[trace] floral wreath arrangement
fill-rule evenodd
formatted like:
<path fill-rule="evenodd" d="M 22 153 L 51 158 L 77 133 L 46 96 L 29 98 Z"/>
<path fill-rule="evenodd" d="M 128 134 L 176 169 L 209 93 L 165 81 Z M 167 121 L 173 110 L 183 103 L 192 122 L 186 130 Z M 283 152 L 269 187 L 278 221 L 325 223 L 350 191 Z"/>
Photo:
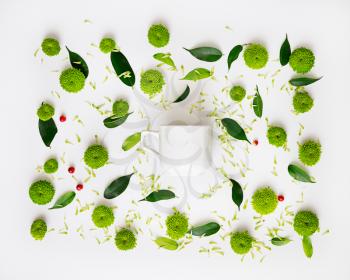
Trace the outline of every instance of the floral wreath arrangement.
<path fill-rule="evenodd" d="M 91 210 L 91 220 L 95 227 L 104 231 L 106 237 L 102 240 L 96 238 L 100 244 L 112 240 L 118 250 L 133 250 L 137 245 L 137 239 L 142 230 L 133 225 L 133 221 L 142 219 L 140 213 L 133 210 L 128 212 L 124 226 L 111 233 L 109 229 L 115 222 L 114 208 L 104 204 L 87 203 L 83 206 L 77 194 L 84 189 L 84 184 L 96 176 L 95 171 L 109 164 L 110 154 L 107 147 L 98 142 L 87 147 L 83 155 L 83 160 L 88 177 L 83 182 L 74 177 L 77 166 L 68 166 L 67 171 L 77 182 L 75 189 L 62 194 L 51 204 L 56 192 L 53 180 L 58 179 L 53 176 L 65 163 L 64 158 L 51 157 L 43 165 L 38 168 L 38 172 L 45 173 L 49 179 L 36 180 L 29 186 L 29 197 L 33 203 L 41 206 L 50 204 L 49 211 L 69 206 L 73 201 L 77 201 L 76 214 Z M 246 187 L 221 169 L 224 181 L 211 188 L 202 198 L 209 198 L 222 187 L 229 187 L 232 191 L 232 201 L 237 209 L 232 219 L 217 215 L 218 220 L 192 226 L 189 221 L 189 215 L 174 208 L 174 212 L 162 220 L 159 214 L 147 218 L 144 225 L 148 225 L 155 219 L 165 224 L 166 235 L 152 238 L 159 247 L 169 250 L 180 250 L 194 241 L 194 237 L 204 238 L 221 233 L 222 242 L 229 238 L 229 243 L 234 253 L 244 256 L 249 253 L 254 257 L 254 253 L 272 249 L 265 241 L 259 240 L 248 230 L 231 230 L 231 224 L 237 220 L 238 211 L 247 209 L 248 199 L 245 194 Z M 279 58 L 280 68 L 270 77 L 274 78 L 284 66 L 289 65 L 299 76 L 291 78 L 280 90 L 293 94 L 292 105 L 295 114 L 305 114 L 313 108 L 314 100 L 304 88 L 320 79 L 304 75 L 313 68 L 316 58 L 310 49 L 302 47 L 292 50 L 287 35 L 280 48 Z M 276 220 L 278 225 L 267 229 L 268 242 L 275 246 L 287 245 L 293 240 L 282 234 L 284 226 L 292 226 L 301 239 L 305 255 L 310 258 L 313 253 L 311 238 L 315 233 L 320 231 L 318 215 L 309 209 L 293 212 L 288 205 Z M 160 63 L 155 67 L 142 72 L 139 78 L 140 89 L 148 98 L 153 100 L 162 95 L 166 82 L 163 72 L 160 67 L 169 67 L 166 71 L 180 71 L 184 74 L 181 80 L 195 82 L 205 79 L 215 80 L 214 69 L 197 68 L 185 73 L 183 65 L 178 69 L 170 53 L 157 52 L 152 57 Z M 104 199 L 111 200 L 123 194 L 127 189 L 131 178 L 137 177 L 142 188 L 143 199 L 134 202 L 137 207 L 146 202 L 153 203 L 176 198 L 175 192 L 169 188 L 161 188 L 157 177 L 151 175 L 146 178 L 134 168 L 133 172 L 117 178 L 106 187 L 103 194 Z M 222 117 L 218 109 L 224 105 L 213 95 L 214 109 L 207 115 L 215 120 L 215 124 L 220 130 L 219 142 L 227 153 L 234 153 L 233 142 L 242 141 L 248 146 L 257 146 L 260 142 L 256 139 L 252 141 L 247 138 L 252 127 L 234 119 L 235 112 L 226 111 Z M 97 47 L 103 54 L 110 56 L 111 65 L 114 71 L 107 67 L 109 74 L 116 77 L 127 87 L 133 87 L 137 79 L 128 60 L 113 38 L 103 38 Z M 69 57 L 70 67 L 62 71 L 59 76 L 59 82 L 62 89 L 69 94 L 76 94 L 86 87 L 89 74 L 89 66 L 82 56 L 66 47 Z M 320 142 L 315 139 L 309 139 L 299 144 L 299 164 L 289 164 L 286 168 L 294 182 L 315 183 L 315 180 L 302 165 L 313 166 L 319 162 L 322 150 Z M 263 69 L 269 61 L 269 54 L 264 45 L 256 43 L 234 45 L 227 57 L 227 66 L 229 72 L 234 62 L 242 55 L 246 66 L 253 71 Z M 267 215 L 274 213 L 279 203 L 284 202 L 284 195 L 277 194 L 271 186 L 262 186 L 256 190 L 249 199 L 252 207 L 258 216 L 254 216 L 255 230 L 261 228 Z M 119 99 L 112 102 L 111 98 L 105 97 L 110 105 L 110 109 L 104 112 L 104 105 L 88 104 L 104 117 L 103 124 L 107 129 L 115 129 L 125 123 L 133 112 L 129 112 L 129 102 L 125 99 Z M 251 100 L 250 107 L 256 116 L 252 124 L 263 117 L 263 98 L 257 85 L 253 96 L 248 96 L 245 88 L 240 84 L 234 84 L 221 90 L 232 102 L 242 107 L 241 103 L 245 99 Z M 39 132 L 45 146 L 50 147 L 58 131 L 55 120 L 55 106 L 44 101 L 37 110 Z M 153 24 L 148 31 L 148 42 L 155 48 L 166 47 L 171 37 L 168 29 L 164 24 Z M 286 131 L 282 126 L 269 125 L 266 117 L 267 127 L 266 137 L 269 143 L 277 149 L 283 148 L 288 152 Z M 206 46 L 183 50 L 200 61 L 215 62 L 221 59 L 223 54 L 218 48 Z M 55 38 L 45 38 L 35 54 L 36 57 L 40 50 L 48 57 L 53 57 L 63 53 L 60 44 Z M 43 240 L 47 233 L 56 229 L 49 229 L 44 218 L 33 220 L 30 230 L 32 237 L 36 240 Z M 146 153 L 138 146 L 141 140 L 142 130 L 130 135 L 123 141 L 122 151 L 137 149 L 142 156 Z M 161 98 L 160 103 L 166 108 L 173 103 L 183 102 L 192 93 L 189 85 L 172 103 Z M 201 247 L 198 252 L 225 254 L 215 241 L 209 241 L 208 248 Z M 191 106 L 191 110 L 201 110 L 204 98 Z M 82 226 L 75 231 L 84 239 L 86 237 Z M 65 221 L 64 227 L 58 233 L 68 234 L 68 226 Z M 58 118 L 61 123 L 67 122 L 67 116 L 63 114 Z M 146 179 L 152 181 L 151 187 L 144 187 Z M 82 120 L 77 116 L 73 119 L 82 125 Z M 95 90 L 97 85 L 90 81 L 89 85 Z M 299 136 L 304 128 L 300 123 Z M 275 165 L 272 174 L 277 175 Z M 55 97 L 60 98 L 59 94 L 54 92 Z M 78 143 L 81 137 L 76 134 Z M 96 196 L 101 195 L 95 190 Z M 68 139 L 65 144 L 71 144 Z M 224 230 L 228 226 L 230 230 Z"/>

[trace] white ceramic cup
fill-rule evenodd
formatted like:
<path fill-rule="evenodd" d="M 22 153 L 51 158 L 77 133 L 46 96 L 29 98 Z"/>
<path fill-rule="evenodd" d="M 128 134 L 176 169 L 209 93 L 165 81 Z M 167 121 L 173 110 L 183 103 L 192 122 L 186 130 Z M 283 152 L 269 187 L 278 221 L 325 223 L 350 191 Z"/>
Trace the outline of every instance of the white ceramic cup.
<path fill-rule="evenodd" d="M 160 160 L 161 172 L 158 173 L 170 172 L 170 173 L 182 176 L 196 176 L 211 167 L 211 136 L 212 132 L 210 126 L 198 125 L 161 125 L 158 132 L 154 131 L 146 131 L 142 133 L 142 138 L 141 142 L 143 147 L 151 151 L 159 157 Z M 157 138 L 158 144 L 158 149 L 153 149 L 147 145 L 144 138 L 148 133 Z"/>

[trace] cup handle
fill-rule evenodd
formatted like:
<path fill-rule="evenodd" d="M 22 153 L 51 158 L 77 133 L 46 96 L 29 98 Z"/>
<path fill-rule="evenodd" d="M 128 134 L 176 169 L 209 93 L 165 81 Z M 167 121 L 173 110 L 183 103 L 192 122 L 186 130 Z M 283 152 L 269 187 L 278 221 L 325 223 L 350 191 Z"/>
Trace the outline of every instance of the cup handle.
<path fill-rule="evenodd" d="M 141 133 L 141 146 L 145 149 L 152 152 L 154 154 L 158 157 L 160 156 L 160 152 L 148 146 L 144 143 L 144 137 L 147 135 L 151 135 L 157 138 L 158 144 L 159 142 L 159 133 L 157 131 L 153 131 L 147 130 Z"/>

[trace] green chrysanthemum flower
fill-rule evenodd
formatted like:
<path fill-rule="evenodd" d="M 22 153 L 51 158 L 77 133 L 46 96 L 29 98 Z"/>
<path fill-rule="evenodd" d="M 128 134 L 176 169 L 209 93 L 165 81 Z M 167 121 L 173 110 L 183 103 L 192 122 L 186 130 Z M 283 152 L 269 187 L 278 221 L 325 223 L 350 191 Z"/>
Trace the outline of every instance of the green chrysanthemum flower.
<path fill-rule="evenodd" d="M 60 78 L 60 83 L 62 88 L 68 92 L 72 93 L 76 93 L 83 89 L 85 84 L 85 77 L 83 73 L 79 70 L 74 68 L 68 68 L 61 73 Z"/>
<path fill-rule="evenodd" d="M 299 211 L 295 216 L 293 225 L 294 229 L 299 235 L 304 236 L 309 236 L 313 234 L 318 229 L 319 225 L 319 220 L 317 216 L 313 212 L 309 211 Z"/>
<path fill-rule="evenodd" d="M 266 215 L 272 213 L 276 209 L 278 202 L 277 196 L 275 192 L 269 187 L 263 187 L 255 191 L 252 197 L 252 205 L 254 210 L 258 213 L 262 215 Z"/>
<path fill-rule="evenodd" d="M 104 38 L 100 41 L 99 48 L 103 53 L 109 53 L 113 51 L 116 47 L 116 42 L 111 38 Z"/>
<path fill-rule="evenodd" d="M 32 223 L 30 232 L 32 237 L 36 240 L 41 240 L 45 237 L 47 230 L 47 226 L 45 221 L 41 219 L 37 219 Z"/>
<path fill-rule="evenodd" d="M 141 74 L 141 81 L 140 79 L 141 90 L 145 93 L 151 96 L 153 96 L 158 93 L 162 91 L 162 88 L 165 83 L 163 75 L 160 71 L 153 69 L 151 69 L 146 71 Z"/>
<path fill-rule="evenodd" d="M 276 146 L 276 147 L 280 147 L 284 145 L 285 144 L 287 140 L 287 136 L 286 132 L 283 128 L 279 127 L 269 127 L 268 131 L 267 132 L 267 137 L 270 144 Z"/>
<path fill-rule="evenodd" d="M 134 233 L 131 230 L 127 229 L 121 229 L 120 231 L 116 233 L 115 242 L 116 247 L 120 250 L 130 250 L 135 248 L 137 244 L 137 240 Z"/>
<path fill-rule="evenodd" d="M 112 107 L 113 115 L 115 115 L 119 117 L 125 116 L 128 112 L 129 108 L 129 105 L 127 101 L 122 99 L 121 99 L 114 102 Z"/>
<path fill-rule="evenodd" d="M 236 232 L 231 235 L 230 243 L 232 249 L 235 253 L 243 255 L 248 253 L 252 247 L 254 240 L 252 236 L 246 231 L 241 231 L 243 232 Z"/>
<path fill-rule="evenodd" d="M 168 44 L 170 35 L 168 30 L 164 25 L 160 24 L 155 24 L 150 27 L 148 33 L 148 40 L 151 45 L 158 48 L 166 46 Z"/>
<path fill-rule="evenodd" d="M 95 144 L 88 147 L 84 154 L 84 161 L 86 165 L 94 169 L 97 169 L 104 166 L 107 162 L 109 157 L 108 152 L 108 151 L 104 146 L 96 144 Z"/>
<path fill-rule="evenodd" d="M 170 238 L 177 240 L 183 237 L 184 237 L 188 230 L 188 218 L 183 214 L 179 212 L 175 212 L 175 213 L 167 217 L 166 221 L 167 233 Z"/>
<path fill-rule="evenodd" d="M 312 140 L 308 140 L 301 145 L 299 145 L 299 159 L 306 165 L 311 166 L 316 164 L 319 160 L 321 156 L 321 144 L 318 142 Z"/>
<path fill-rule="evenodd" d="M 246 94 L 246 90 L 241 86 L 235 86 L 231 88 L 230 92 L 230 96 L 233 101 L 240 102 L 243 100 Z"/>
<path fill-rule="evenodd" d="M 307 92 L 303 91 L 301 92 L 296 92 L 293 98 L 293 106 L 296 113 L 304 113 L 310 111 L 313 106 L 313 100 L 312 98 Z"/>
<path fill-rule="evenodd" d="M 250 68 L 255 69 L 259 69 L 263 68 L 266 64 L 268 60 L 268 53 L 265 47 L 259 44 L 251 44 L 245 49 L 244 54 L 244 60 L 246 65 Z"/>
<path fill-rule="evenodd" d="M 52 174 L 50 173 L 55 173 L 58 169 L 58 161 L 55 159 L 54 158 L 47 160 L 44 164 L 44 169 L 45 173 Z"/>
<path fill-rule="evenodd" d="M 100 228 L 104 228 L 109 226 L 113 224 L 114 222 L 114 214 L 112 208 L 109 207 L 104 205 L 101 205 L 94 208 L 92 215 L 92 220 L 96 227 Z"/>
<path fill-rule="evenodd" d="M 42 51 L 48 56 L 54 56 L 58 54 L 59 54 L 61 48 L 59 42 L 55 39 L 51 38 L 48 38 L 44 39 L 41 45 Z"/>
<path fill-rule="evenodd" d="M 37 111 L 37 115 L 41 121 L 47 121 L 53 117 L 55 113 L 55 111 L 54 107 L 49 104 L 43 103 L 42 104 L 38 109 Z"/>
<path fill-rule="evenodd" d="M 50 202 L 52 199 L 55 193 L 55 189 L 53 185 L 49 182 L 45 180 L 40 180 L 33 183 L 32 184 L 29 189 L 29 195 L 34 204 L 44 205 Z"/>
<path fill-rule="evenodd" d="M 306 73 L 310 71 L 314 65 L 315 59 L 315 57 L 312 51 L 306 48 L 296 48 L 292 53 L 289 60 L 289 64 L 293 70 L 297 73 Z"/>

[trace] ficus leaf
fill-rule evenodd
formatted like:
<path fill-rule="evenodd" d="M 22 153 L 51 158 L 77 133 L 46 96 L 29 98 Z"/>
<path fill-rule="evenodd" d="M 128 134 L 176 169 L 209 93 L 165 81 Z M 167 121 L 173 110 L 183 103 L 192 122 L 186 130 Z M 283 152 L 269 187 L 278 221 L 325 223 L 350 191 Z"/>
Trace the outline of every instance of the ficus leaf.
<path fill-rule="evenodd" d="M 297 87 L 309 85 L 321 79 L 323 77 L 316 78 L 304 77 L 300 77 L 298 78 L 294 78 L 290 80 L 289 81 L 290 84 Z"/>
<path fill-rule="evenodd" d="M 157 190 L 159 191 L 154 191 L 152 192 L 147 196 L 143 199 L 139 201 L 142 201 L 155 202 L 163 200 L 168 200 L 176 197 L 175 193 L 169 190 Z"/>
<path fill-rule="evenodd" d="M 286 33 L 286 37 L 282 45 L 281 44 L 280 53 L 280 57 L 279 55 L 280 63 L 283 67 L 284 66 L 288 64 L 291 53 L 291 49 L 290 44 L 288 40 L 287 34 Z"/>
<path fill-rule="evenodd" d="M 258 86 L 256 86 L 256 93 L 253 100 L 253 109 L 255 113 L 256 116 L 260 118 L 262 117 L 263 109 L 263 102 L 261 96 L 259 92 Z"/>
<path fill-rule="evenodd" d="M 239 140 L 243 140 L 248 142 L 249 143 L 251 142 L 248 140 L 246 135 L 243 129 L 235 120 L 229 118 L 225 118 L 221 120 L 222 125 L 226 128 L 227 133 L 234 138 Z"/>
<path fill-rule="evenodd" d="M 178 103 L 186 99 L 188 96 L 190 92 L 190 89 L 188 85 L 187 85 L 185 90 L 184 91 L 173 103 Z"/>
<path fill-rule="evenodd" d="M 57 127 L 53 119 L 52 118 L 46 121 L 43 121 L 39 119 L 38 128 L 39 126 L 39 132 L 42 139 L 44 143 L 47 147 L 50 147 L 52 141 L 57 133 Z"/>
<path fill-rule="evenodd" d="M 303 249 L 306 256 L 306 257 L 311 258 L 313 254 L 313 248 L 311 238 L 308 236 L 304 236 L 302 240 Z"/>
<path fill-rule="evenodd" d="M 240 206 L 243 200 L 243 191 L 240 184 L 236 181 L 232 179 L 230 179 L 230 180 L 232 184 L 232 200 L 238 207 L 239 210 L 240 208 Z"/>
<path fill-rule="evenodd" d="M 134 146 L 140 142 L 141 138 L 141 132 L 137 132 L 127 137 L 124 141 L 122 145 L 122 149 L 125 151 L 127 151 L 134 147 Z"/>
<path fill-rule="evenodd" d="M 154 242 L 161 248 L 163 248 L 169 250 L 176 250 L 178 247 L 178 243 L 174 240 L 170 239 L 166 237 L 158 237 Z"/>
<path fill-rule="evenodd" d="M 231 66 L 231 65 L 234 61 L 238 59 L 239 55 L 243 49 L 243 46 L 241 45 L 237 45 L 233 47 L 230 52 L 227 59 L 228 69 L 229 71 Z"/>
<path fill-rule="evenodd" d="M 171 57 L 171 54 L 169 53 L 157 53 L 153 55 L 153 58 L 159 61 L 172 67 L 174 68 L 172 69 L 176 69 L 176 68 L 175 64 Z"/>
<path fill-rule="evenodd" d="M 105 127 L 110 128 L 114 128 L 119 126 L 124 123 L 132 112 L 129 113 L 121 117 L 117 115 L 114 115 L 107 118 L 103 120 Z"/>
<path fill-rule="evenodd" d="M 72 52 L 67 46 L 66 48 L 69 54 L 69 59 L 72 67 L 79 70 L 84 74 L 85 78 L 87 78 L 89 74 L 89 69 L 87 64 L 83 58 L 78 54 L 74 52 Z"/>
<path fill-rule="evenodd" d="M 209 223 L 192 228 L 189 232 L 191 234 L 195 236 L 208 236 L 212 235 L 216 233 L 220 230 L 220 226 L 218 223 L 214 222 L 209 222 Z"/>
<path fill-rule="evenodd" d="M 184 49 L 189 52 L 195 57 L 200 60 L 208 62 L 214 62 L 218 60 L 222 57 L 223 54 L 222 53 L 219 49 L 211 47 L 199 47 L 197 48 L 190 49 L 184 48 Z"/>
<path fill-rule="evenodd" d="M 307 172 L 308 171 L 306 171 L 300 167 L 292 164 L 291 163 L 288 167 L 288 172 L 292 178 L 293 176 L 293 178 L 298 181 L 310 183 L 315 183 L 315 182 Z"/>
<path fill-rule="evenodd" d="M 185 75 L 181 80 L 190 80 L 195 81 L 207 78 L 211 76 L 212 76 L 213 73 L 207 69 L 203 68 L 196 68 Z"/>
<path fill-rule="evenodd" d="M 66 206 L 71 203 L 74 199 L 76 195 L 77 194 L 73 191 L 69 191 L 71 192 L 68 192 L 59 197 L 55 203 L 49 210 L 53 209 L 57 209 L 62 208 Z"/>
<path fill-rule="evenodd" d="M 131 176 L 135 173 L 131 173 L 131 174 L 120 177 L 111 182 L 109 186 L 105 189 L 104 194 L 104 198 L 108 199 L 112 199 L 118 196 L 124 192 L 127 189 Z"/>
<path fill-rule="evenodd" d="M 271 239 L 271 243 L 276 246 L 282 246 L 287 244 L 292 241 L 289 238 L 285 237 L 275 237 Z"/>
<path fill-rule="evenodd" d="M 122 82 L 126 85 L 130 87 L 132 87 L 135 83 L 135 76 L 133 71 L 126 57 L 118 50 L 115 50 L 111 52 L 111 62 L 114 69 L 117 75 Z"/>

